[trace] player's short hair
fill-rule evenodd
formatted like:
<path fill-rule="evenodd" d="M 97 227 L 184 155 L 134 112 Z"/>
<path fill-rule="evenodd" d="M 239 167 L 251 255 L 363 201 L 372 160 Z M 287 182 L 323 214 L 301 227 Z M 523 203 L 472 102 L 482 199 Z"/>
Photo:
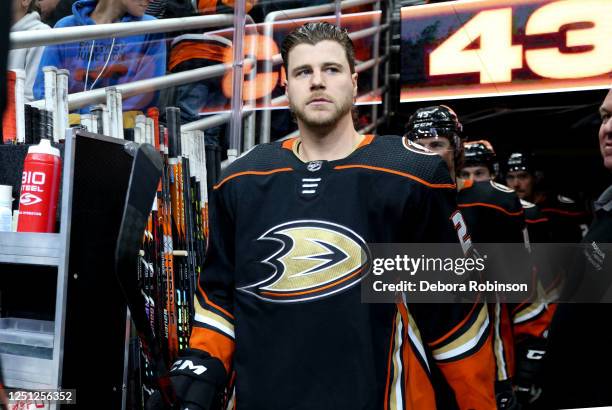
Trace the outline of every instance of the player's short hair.
<path fill-rule="evenodd" d="M 337 42 L 344 48 L 346 57 L 349 64 L 351 74 L 355 73 L 355 55 L 353 43 L 348 34 L 348 31 L 326 22 L 318 22 L 314 23 L 307 23 L 295 29 L 284 38 L 281 47 L 281 53 L 285 69 L 288 73 L 288 56 L 290 51 L 299 44 L 306 44 L 315 45 L 322 41 L 328 40 Z"/>

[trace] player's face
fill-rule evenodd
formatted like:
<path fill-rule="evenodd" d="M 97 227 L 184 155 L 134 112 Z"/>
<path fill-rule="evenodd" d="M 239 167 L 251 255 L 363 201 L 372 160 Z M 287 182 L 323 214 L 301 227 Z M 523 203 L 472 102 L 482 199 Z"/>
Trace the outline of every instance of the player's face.
<path fill-rule="evenodd" d="M 477 182 L 492 180 L 492 176 L 489 170 L 486 166 L 479 165 L 477 166 L 469 166 L 465 167 L 461 170 L 459 174 L 460 178 L 465 179 L 471 179 Z"/>
<path fill-rule="evenodd" d="M 533 196 L 534 192 L 534 177 L 526 171 L 509 171 L 506 177 L 506 182 L 509 187 L 515 190 L 520 199 L 531 200 Z"/>
<path fill-rule="evenodd" d="M 442 138 L 432 137 L 430 138 L 426 138 L 418 139 L 418 143 L 423 146 L 436 153 L 442 157 L 451 171 L 454 169 L 454 150 L 450 142 L 447 138 Z"/>
<path fill-rule="evenodd" d="M 600 109 L 600 112 L 602 121 L 599 132 L 599 138 L 600 150 L 604 161 L 604 165 L 607 169 L 612 171 L 612 89 L 607 95 Z"/>
<path fill-rule="evenodd" d="M 289 53 L 289 59 L 286 91 L 291 109 L 296 116 L 299 123 L 311 128 L 332 127 L 342 118 L 351 115 L 352 104 L 357 94 L 357 73 L 351 74 L 349 64 L 343 47 L 335 41 L 325 40 L 314 45 L 308 44 L 300 44 L 294 47 Z"/>

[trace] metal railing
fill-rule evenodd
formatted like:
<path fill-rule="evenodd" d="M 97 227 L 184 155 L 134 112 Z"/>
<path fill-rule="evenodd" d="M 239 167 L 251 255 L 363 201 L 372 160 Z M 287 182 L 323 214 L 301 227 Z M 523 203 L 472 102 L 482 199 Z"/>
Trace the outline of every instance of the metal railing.
<path fill-rule="evenodd" d="M 225 26 L 235 23 L 235 15 L 211 15 L 149 21 L 118 23 L 94 25 L 85 27 L 70 27 L 53 29 L 53 37 L 50 36 L 47 30 L 16 32 L 11 33 L 11 49 L 15 49 L 75 42 L 113 37 L 117 38 L 148 33 L 160 33 Z M 228 69 L 233 69 L 236 73 L 236 77 L 242 78 L 242 67 L 248 63 L 253 64 L 252 77 L 256 76 L 256 66 L 255 61 L 248 59 L 235 60 L 230 64 L 219 64 L 148 79 L 117 85 L 116 88 L 124 98 L 144 93 L 156 91 L 205 79 L 219 77 L 226 73 Z M 106 101 L 106 88 L 102 88 L 68 95 L 68 109 L 74 110 Z M 182 126 L 183 130 L 202 130 L 228 123 L 232 120 L 231 114 L 221 113 Z M 244 15 L 244 21 L 252 28 L 256 30 L 253 19 L 248 15 Z M 34 107 L 43 108 L 45 103 L 43 99 L 31 103 Z M 239 150 L 240 146 L 240 135 L 233 139 L 235 150 Z M 246 140 L 254 141 L 254 123 L 250 128 L 250 134 Z M 248 115 L 249 121 L 254 122 L 255 115 Z M 243 55 L 241 46 L 236 54 Z M 241 91 L 241 86 L 232 89 Z M 236 49 L 236 42 L 234 38 L 233 44 Z"/>
<path fill-rule="evenodd" d="M 226 73 L 228 69 L 233 69 L 236 76 L 233 86 L 232 111 L 211 115 L 181 127 L 185 130 L 202 130 L 228 123 L 236 125 L 231 125 L 230 149 L 234 149 L 235 155 L 240 154 L 242 128 L 242 119 L 249 118 L 244 126 L 244 149 L 250 149 L 255 143 L 255 115 L 251 115 L 255 102 L 249 98 L 248 107 L 243 107 L 242 96 L 242 69 L 246 63 L 252 63 L 251 78 L 256 77 L 256 62 L 248 59 L 238 59 L 243 53 L 242 42 L 234 40 L 235 54 L 233 63 L 220 64 L 144 80 L 127 83 L 116 86 L 123 98 L 185 84 L 205 79 L 219 77 Z M 11 49 L 82 41 L 113 37 L 123 37 L 140 34 L 170 32 L 224 26 L 234 23 L 235 29 L 237 22 L 232 15 L 211 15 L 139 22 L 117 23 L 90 26 L 53 29 L 53 38 L 45 31 L 19 32 L 11 32 Z M 381 64 L 385 64 L 385 74 L 389 72 L 388 55 L 379 56 L 378 38 L 382 33 L 386 33 L 386 44 L 390 46 L 390 34 L 388 18 L 391 10 L 387 10 L 385 23 L 354 32 L 348 36 L 355 40 L 375 35 L 374 58 L 356 65 L 356 71 L 360 72 L 374 68 L 371 94 L 376 95 L 385 94 L 384 105 L 385 111 L 383 117 L 387 116 L 388 97 L 385 93 L 388 88 L 388 75 L 385 75 L 385 83 L 383 87 L 378 86 L 378 71 Z M 264 34 L 272 38 L 274 21 L 295 18 L 307 17 L 328 12 L 335 12 L 339 17 L 340 11 L 350 7 L 372 4 L 379 10 L 381 0 L 344 0 L 324 5 L 277 11 L 267 14 L 264 24 Z M 86 106 L 106 102 L 106 89 L 97 89 L 68 95 L 68 105 L 70 110 L 82 108 Z M 271 109 L 264 109 L 261 118 L 259 142 L 270 142 Z M 264 69 L 269 71 L 282 62 L 281 54 L 276 54 L 264 61 Z M 285 95 L 273 99 L 270 94 L 263 98 L 264 107 L 269 107 L 273 104 L 283 104 L 287 101 Z M 258 30 L 250 16 L 245 15 L 246 20 L 243 28 Z M 372 122 L 378 124 L 378 105 L 372 105 Z M 33 106 L 44 107 L 44 100 L 33 102 Z M 244 116 L 243 109 L 248 111 Z M 234 29 L 234 37 L 238 33 Z"/>
<path fill-rule="evenodd" d="M 49 30 L 18 31 L 10 33 L 10 49 L 16 49 L 67 43 L 115 37 L 116 38 L 152 33 L 160 33 L 225 26 L 233 24 L 233 15 L 211 15 L 207 16 L 200 16 L 148 21 L 115 23 L 73 27 L 57 28 L 52 29 L 53 36 L 49 37 Z"/>

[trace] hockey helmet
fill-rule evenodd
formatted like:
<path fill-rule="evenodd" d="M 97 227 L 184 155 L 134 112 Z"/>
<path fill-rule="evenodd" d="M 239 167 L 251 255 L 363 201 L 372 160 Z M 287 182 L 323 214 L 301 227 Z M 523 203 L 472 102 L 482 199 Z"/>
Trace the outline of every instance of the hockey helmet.
<path fill-rule="evenodd" d="M 459 147 L 461 135 L 463 128 L 456 114 L 450 107 L 443 105 L 433 106 L 418 109 L 409 119 L 405 129 L 405 136 L 409 139 L 413 141 L 426 138 L 436 138 L 443 137 L 448 139 L 455 148 Z"/>
<path fill-rule="evenodd" d="M 530 154 L 523 152 L 515 152 L 510 155 L 507 160 L 505 165 L 505 172 L 520 171 L 525 171 L 531 174 L 535 175 L 536 170 L 534 164 L 533 158 Z"/>
<path fill-rule="evenodd" d="M 486 140 L 477 140 L 477 141 L 464 142 L 464 160 L 463 167 L 472 166 L 483 165 L 487 167 L 492 174 L 496 174 L 498 170 L 498 166 L 495 152 L 491 144 Z"/>

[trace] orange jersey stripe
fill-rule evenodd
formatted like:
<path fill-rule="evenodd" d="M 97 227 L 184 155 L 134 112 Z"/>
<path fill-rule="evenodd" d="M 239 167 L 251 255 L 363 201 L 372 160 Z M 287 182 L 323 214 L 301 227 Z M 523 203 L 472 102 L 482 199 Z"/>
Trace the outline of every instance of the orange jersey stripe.
<path fill-rule="evenodd" d="M 359 143 L 355 149 L 358 149 L 364 146 L 368 145 L 373 141 L 374 137 L 374 135 L 372 134 L 366 134 L 368 135 L 364 135 L 364 137 L 360 143 Z"/>
<path fill-rule="evenodd" d="M 478 301 L 477 303 L 475 303 L 470 311 L 463 320 L 443 336 L 432 342 L 428 343 L 429 346 L 434 346 L 442 342 L 454 334 L 455 334 L 457 330 L 464 326 L 474 313 L 476 309 L 479 305 Z M 480 296 L 477 298 L 480 299 Z"/>
<path fill-rule="evenodd" d="M 543 212 L 548 212 L 555 213 L 563 215 L 572 216 L 585 216 L 586 214 L 585 212 L 577 211 L 567 211 L 559 209 L 553 208 L 544 208 L 540 210 Z"/>
<path fill-rule="evenodd" d="M 514 325 L 514 333 L 516 338 L 519 339 L 526 336 L 531 336 L 537 338 L 541 338 L 545 331 L 549 328 L 557 306 L 556 304 L 550 304 L 542 314 L 535 319 L 526 321 L 525 322 Z"/>
<path fill-rule="evenodd" d="M 229 312 L 218 305 L 212 302 L 207 296 L 200 284 L 198 279 L 198 288 L 200 292 L 204 298 L 207 304 L 212 306 L 222 312 L 233 320 L 235 319 L 233 315 Z"/>
<path fill-rule="evenodd" d="M 280 168 L 267 171 L 246 171 L 237 173 L 230 175 L 216 185 L 212 187 L 215 191 L 228 181 L 234 178 L 245 175 L 268 175 L 281 172 L 286 172 L 293 171 L 293 168 L 287 168 Z"/>
<path fill-rule="evenodd" d="M 358 168 L 368 169 L 378 171 L 385 172 L 401 176 L 408 178 L 425 185 L 431 188 L 446 188 L 455 189 L 457 185 L 453 184 L 436 184 L 430 183 L 414 175 L 407 173 L 386 168 L 372 166 L 366 165 L 354 164 L 356 165 L 339 165 L 334 167 L 334 169 L 339 170 Z"/>
<path fill-rule="evenodd" d="M 227 372 L 229 373 L 235 346 L 234 342 L 231 339 L 224 335 L 209 329 L 196 326 L 194 326 L 190 338 L 190 347 L 201 350 L 204 350 L 212 356 L 221 360 Z"/>
<path fill-rule="evenodd" d="M 288 139 L 282 142 L 282 148 L 287 149 L 291 151 L 293 150 L 293 146 L 296 141 L 297 141 L 297 137 L 292 138 Z"/>
<path fill-rule="evenodd" d="M 518 216 L 523 214 L 525 212 L 521 209 L 520 211 L 516 212 L 511 212 L 499 206 L 491 204 L 485 203 L 477 202 L 475 203 L 459 204 L 457 205 L 461 208 L 474 207 L 479 206 L 492 208 L 502 212 L 510 216 Z"/>
<path fill-rule="evenodd" d="M 354 277 L 364 270 L 361 268 L 350 275 L 337 282 L 333 282 L 324 286 L 312 289 L 305 291 L 298 292 L 288 293 L 283 294 L 283 296 L 297 296 L 307 294 L 324 290 L 330 287 L 335 286 L 348 280 Z M 269 292 L 260 292 L 264 295 L 271 296 L 278 296 L 278 294 Z"/>
<path fill-rule="evenodd" d="M 537 223 L 548 222 L 549 220 L 548 218 L 544 218 L 532 219 L 525 218 L 525 221 L 532 224 Z"/>

